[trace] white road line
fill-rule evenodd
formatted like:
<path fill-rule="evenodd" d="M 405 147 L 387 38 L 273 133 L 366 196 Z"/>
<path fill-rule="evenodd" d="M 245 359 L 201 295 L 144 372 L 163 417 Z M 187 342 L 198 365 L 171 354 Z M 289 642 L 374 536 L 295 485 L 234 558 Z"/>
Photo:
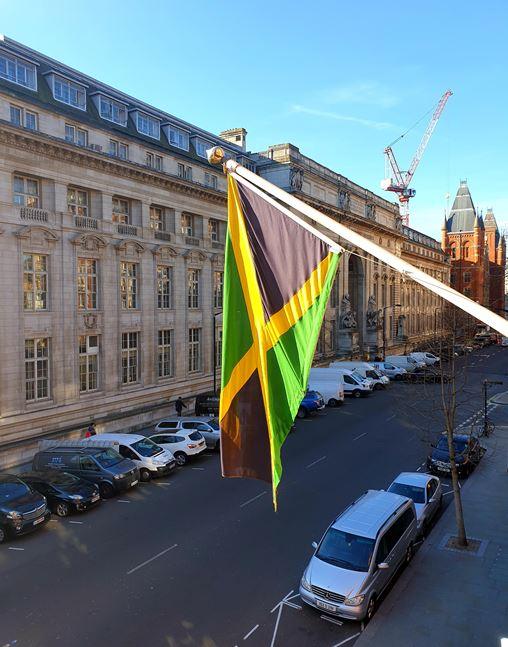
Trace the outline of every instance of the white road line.
<path fill-rule="evenodd" d="M 345 411 L 341 411 L 341 413 L 343 413 L 345 415 L 351 415 L 349 416 L 355 415 L 351 412 Z"/>
<path fill-rule="evenodd" d="M 245 502 L 240 505 L 240 508 L 242 508 L 247 505 L 251 503 L 261 497 L 265 495 L 268 492 L 264 491 L 252 498 Z"/>
<path fill-rule="evenodd" d="M 326 456 L 322 456 L 322 457 L 314 461 L 308 465 L 307 464 L 306 469 L 308 469 L 313 466 L 326 459 Z"/>
<path fill-rule="evenodd" d="M 179 544 L 175 544 L 171 546 L 170 546 L 151 558 L 145 561 L 128 571 L 126 574 L 129 575 L 133 573 L 158 558 L 177 547 L 178 545 Z"/>
<path fill-rule="evenodd" d="M 396 417 L 396 414 L 393 414 L 393 415 L 386 419 L 386 422 L 390 421 Z"/>
<path fill-rule="evenodd" d="M 83 525 L 84 522 L 78 521 L 71 521 L 73 520 L 69 521 L 70 524 L 74 524 Z"/>
<path fill-rule="evenodd" d="M 360 636 L 361 632 L 359 632 L 334 645 L 332 646 L 335 647 L 340 647 L 350 641 L 359 636 Z"/>
<path fill-rule="evenodd" d="M 131 501 L 127 500 L 125 500 L 117 499 L 117 502 L 122 503 L 131 503 Z"/>
<path fill-rule="evenodd" d="M 288 606 L 295 609 L 300 610 L 302 609 L 302 606 L 295 604 L 286 600 L 284 603 L 285 606 Z"/>
<path fill-rule="evenodd" d="M 419 471 L 423 468 L 420 467 L 422 466 L 418 467 L 416 471 L 420 472 Z"/>
<path fill-rule="evenodd" d="M 170 482 L 154 482 L 155 485 L 166 486 L 172 485 L 172 483 Z"/>
<path fill-rule="evenodd" d="M 453 490 L 449 490 L 451 491 L 448 491 L 444 493 L 443 492 L 443 496 L 451 495 L 453 494 Z"/>
<path fill-rule="evenodd" d="M 15 551 L 22 551 L 26 550 L 24 548 L 16 547 L 10 547 L 7 549 Z"/>
<path fill-rule="evenodd" d="M 282 602 L 279 607 L 278 613 L 274 630 L 270 647 L 274 647 L 279 624 L 283 606 Z"/>
<path fill-rule="evenodd" d="M 361 434 L 353 439 L 353 441 L 355 441 L 367 435 L 367 432 L 365 432 Z"/>
<path fill-rule="evenodd" d="M 243 638 L 244 641 L 248 639 L 257 629 L 258 627 L 259 629 L 259 624 L 258 624 L 254 626 Z"/>
<path fill-rule="evenodd" d="M 200 471 L 205 471 L 205 468 L 198 468 L 194 467 L 190 469 L 193 469 L 191 470 Z"/>
<path fill-rule="evenodd" d="M 278 602 L 270 612 L 271 613 L 272 613 L 288 600 L 293 599 L 291 598 L 296 596 L 292 596 L 293 592 L 293 590 L 291 590 L 282 600 Z"/>
<path fill-rule="evenodd" d="M 339 620 L 329 617 L 325 615 L 320 615 L 320 618 L 336 625 L 341 626 L 343 625 L 343 622 Z"/>
<path fill-rule="evenodd" d="M 286 597 L 284 601 L 287 602 L 297 597 L 300 597 L 300 595 L 298 592 L 290 597 Z"/>

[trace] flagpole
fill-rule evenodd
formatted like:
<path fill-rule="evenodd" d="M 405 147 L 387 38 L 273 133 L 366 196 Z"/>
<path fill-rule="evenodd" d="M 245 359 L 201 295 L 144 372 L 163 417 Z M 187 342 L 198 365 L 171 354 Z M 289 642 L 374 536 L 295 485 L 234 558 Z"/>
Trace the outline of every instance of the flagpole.
<path fill-rule="evenodd" d="M 215 147 L 207 151 L 209 159 L 212 163 L 223 162 L 225 171 L 234 174 L 240 181 L 244 179 L 318 223 L 330 231 L 398 271 L 474 317 L 498 331 L 502 335 L 508 338 L 508 321 L 486 308 L 466 297 L 457 291 L 391 253 L 364 237 L 310 206 L 306 203 L 253 173 L 232 159 L 224 161 L 224 150 L 220 147 Z"/>

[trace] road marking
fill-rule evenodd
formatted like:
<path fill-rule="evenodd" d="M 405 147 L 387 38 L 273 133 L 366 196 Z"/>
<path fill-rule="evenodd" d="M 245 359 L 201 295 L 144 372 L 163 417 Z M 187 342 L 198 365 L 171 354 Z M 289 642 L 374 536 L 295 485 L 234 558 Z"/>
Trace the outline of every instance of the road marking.
<path fill-rule="evenodd" d="M 284 605 L 298 610 L 302 610 L 302 606 L 295 604 L 286 600 L 284 603 Z"/>
<path fill-rule="evenodd" d="M 200 471 L 205 471 L 205 468 L 198 468 L 194 467 L 190 469 L 193 469 L 191 470 Z"/>
<path fill-rule="evenodd" d="M 155 485 L 167 486 L 172 485 L 172 482 L 154 482 Z"/>
<path fill-rule="evenodd" d="M 10 547 L 7 549 L 15 551 L 22 551 L 26 550 L 24 548 L 16 547 Z"/>
<path fill-rule="evenodd" d="M 270 612 L 271 613 L 272 613 L 283 604 L 287 601 L 291 599 L 292 599 L 292 597 L 296 597 L 297 593 L 296 595 L 291 597 L 292 594 L 293 594 L 293 590 L 292 590 L 279 602 L 278 602 Z"/>
<path fill-rule="evenodd" d="M 151 558 L 145 561 L 128 571 L 126 574 L 129 575 L 133 573 L 158 558 L 177 547 L 178 545 L 179 544 L 175 544 L 171 546 L 170 546 Z"/>
<path fill-rule="evenodd" d="M 343 624 L 344 623 L 339 620 L 332 618 L 325 615 L 320 615 L 320 618 L 329 622 L 335 624 L 339 626 L 342 626 Z"/>
<path fill-rule="evenodd" d="M 264 491 L 252 498 L 245 502 L 240 505 L 240 509 L 241 508 L 251 503 L 261 497 L 265 495 L 268 492 Z"/>
<path fill-rule="evenodd" d="M 125 500 L 117 499 L 117 502 L 122 503 L 131 503 L 131 501 L 127 500 Z"/>
<path fill-rule="evenodd" d="M 347 638 L 339 643 L 336 644 L 332 647 L 340 647 L 350 641 L 359 636 L 360 636 L 361 632 L 359 632 Z"/>
<path fill-rule="evenodd" d="M 297 593 L 288 598 L 286 595 L 285 602 L 287 602 L 297 597 L 300 597 L 300 595 L 301 594 Z"/>
<path fill-rule="evenodd" d="M 308 469 L 313 466 L 326 459 L 326 456 L 322 456 L 322 457 L 314 461 L 308 465 L 307 464 L 306 469 Z"/>
<path fill-rule="evenodd" d="M 367 435 L 367 432 L 365 432 L 361 434 L 353 439 L 353 441 L 355 441 Z"/>
<path fill-rule="evenodd" d="M 244 641 L 248 639 L 257 629 L 258 627 L 259 629 L 259 624 L 258 624 L 254 626 L 243 638 Z"/>
<path fill-rule="evenodd" d="M 393 414 L 393 415 L 386 419 L 386 422 L 390 421 L 396 417 L 396 414 Z"/>
<path fill-rule="evenodd" d="M 83 525 L 84 522 L 78 521 L 69 521 L 70 524 L 76 524 Z"/>
<path fill-rule="evenodd" d="M 451 495 L 453 494 L 453 490 L 450 490 L 450 491 L 443 493 L 443 496 Z"/>
<path fill-rule="evenodd" d="M 345 414 L 343 415 L 348 415 L 352 416 L 355 415 L 351 412 L 345 411 L 341 411 L 341 413 Z"/>
<path fill-rule="evenodd" d="M 421 465 L 420 467 L 418 467 L 416 471 L 418 471 L 418 472 L 422 469 Z"/>

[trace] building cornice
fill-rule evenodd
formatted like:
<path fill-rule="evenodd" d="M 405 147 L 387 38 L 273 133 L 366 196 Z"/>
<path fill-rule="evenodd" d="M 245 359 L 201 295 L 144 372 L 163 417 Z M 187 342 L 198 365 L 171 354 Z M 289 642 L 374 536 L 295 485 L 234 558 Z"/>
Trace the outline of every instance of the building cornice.
<path fill-rule="evenodd" d="M 111 174 L 165 189 L 177 193 L 187 195 L 223 206 L 227 203 L 226 195 L 212 189 L 195 185 L 188 181 L 159 172 L 142 168 L 131 162 L 122 162 L 111 158 L 106 154 L 75 146 L 41 133 L 29 133 L 25 130 L 20 130 L 16 127 L 0 124 L 0 143 L 33 153 L 68 163 L 72 163 L 105 173 Z"/>

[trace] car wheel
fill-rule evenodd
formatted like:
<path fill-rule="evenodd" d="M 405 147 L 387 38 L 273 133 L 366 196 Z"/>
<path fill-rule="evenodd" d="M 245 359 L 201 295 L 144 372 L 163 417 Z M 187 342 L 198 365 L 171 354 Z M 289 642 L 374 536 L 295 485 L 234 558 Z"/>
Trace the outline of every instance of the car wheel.
<path fill-rule="evenodd" d="M 187 457 L 185 453 L 181 452 L 177 452 L 174 456 L 176 462 L 178 466 L 183 466 L 185 465 L 187 461 Z"/>
<path fill-rule="evenodd" d="M 333 407 L 337 407 L 338 405 L 338 401 L 334 398 L 330 398 L 328 402 L 328 406 Z"/>
<path fill-rule="evenodd" d="M 412 541 L 407 548 L 405 556 L 405 564 L 407 565 L 410 563 L 414 553 L 414 549 Z"/>
<path fill-rule="evenodd" d="M 7 535 L 6 531 L 4 527 L 0 526 L 0 544 L 2 543 L 6 540 L 7 536 Z"/>
<path fill-rule="evenodd" d="M 106 499 L 111 498 L 114 494 L 114 490 L 113 486 L 109 483 L 105 482 L 99 484 L 99 489 L 100 495 L 102 499 Z"/>
<path fill-rule="evenodd" d="M 65 517 L 69 515 L 70 509 L 69 505 L 65 502 L 60 502 L 55 506 L 55 511 L 56 515 L 60 517 Z"/>
<path fill-rule="evenodd" d="M 361 396 L 361 392 L 359 390 L 355 390 L 352 392 L 352 396 L 355 398 L 360 398 Z"/>
<path fill-rule="evenodd" d="M 395 381 L 401 381 L 402 379 L 402 375 L 400 374 L 396 374 L 394 377 Z"/>
<path fill-rule="evenodd" d="M 140 470 L 140 480 L 143 482 L 149 482 L 151 479 L 151 475 L 149 470 L 145 468 L 144 468 Z"/>
<path fill-rule="evenodd" d="M 300 406 L 297 413 L 297 418 L 302 419 L 307 417 L 307 411 L 304 407 Z"/>
<path fill-rule="evenodd" d="M 374 386 L 374 390 L 379 390 L 385 387 L 384 386 L 384 385 L 377 383 Z"/>
<path fill-rule="evenodd" d="M 365 618 L 365 622 L 368 623 L 372 618 L 373 617 L 376 610 L 376 598 L 373 594 L 369 601 L 366 612 Z"/>

